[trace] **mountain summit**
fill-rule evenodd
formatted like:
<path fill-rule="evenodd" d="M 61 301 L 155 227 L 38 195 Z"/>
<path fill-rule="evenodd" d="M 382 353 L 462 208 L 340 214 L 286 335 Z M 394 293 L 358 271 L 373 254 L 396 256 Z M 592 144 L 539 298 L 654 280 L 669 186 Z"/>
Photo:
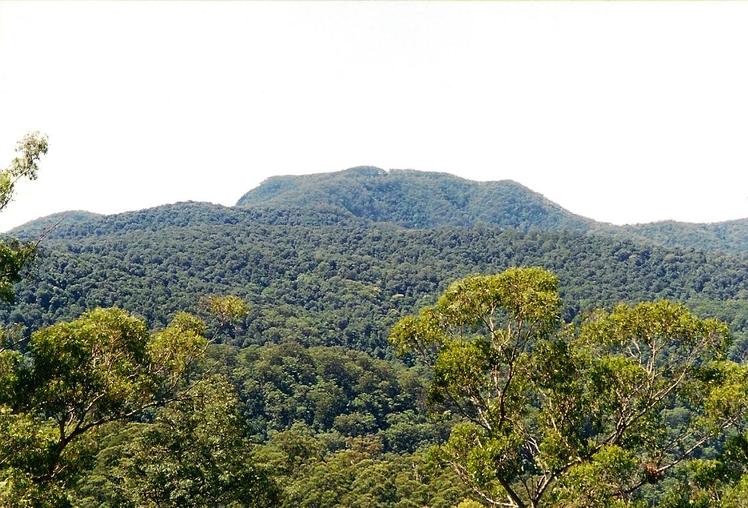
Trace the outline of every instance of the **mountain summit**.
<path fill-rule="evenodd" d="M 240 198 L 236 206 L 243 207 L 297 208 L 328 207 L 340 209 L 354 216 L 380 222 L 392 222 L 410 228 L 428 228 L 442 226 L 466 226 L 483 223 L 522 229 L 537 228 L 585 231 L 593 225 L 594 221 L 574 214 L 518 183 L 510 180 L 486 182 L 470 181 L 450 174 L 397 169 L 387 171 L 372 166 L 360 166 L 337 172 L 295 176 L 278 176 L 270 178 Z"/>

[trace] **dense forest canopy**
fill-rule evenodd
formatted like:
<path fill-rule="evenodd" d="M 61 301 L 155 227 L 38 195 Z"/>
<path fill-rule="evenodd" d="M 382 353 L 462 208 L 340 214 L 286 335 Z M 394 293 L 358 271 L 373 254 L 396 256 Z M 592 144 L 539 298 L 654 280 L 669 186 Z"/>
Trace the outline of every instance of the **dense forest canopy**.
<path fill-rule="evenodd" d="M 17 305 L 0 310 L 4 321 L 26 325 L 29 330 L 75 316 L 98 306 L 119 306 L 163 326 L 177 310 L 195 310 L 201 294 L 228 293 L 239 295 L 252 305 L 243 328 L 228 341 L 239 346 L 292 339 L 308 345 L 343 345 L 386 356 L 386 335 L 398 317 L 429 301 L 451 281 L 472 273 L 494 273 L 516 265 L 544 266 L 558 274 L 565 301 L 564 316 L 569 320 L 594 307 L 657 298 L 673 298 L 730 323 L 735 334 L 743 338 L 748 322 L 748 263 L 742 259 L 690 250 L 667 248 L 599 235 L 561 231 L 521 231 L 486 225 L 413 229 L 336 215 L 328 210 L 269 210 L 230 208 L 197 203 L 182 203 L 59 226 L 47 235 L 40 256 L 18 288 Z"/>
<path fill-rule="evenodd" d="M 748 265 L 745 221 L 708 225 L 658 224 L 616 227 L 577 216 L 514 182 L 472 182 L 445 174 L 363 167 L 331 174 L 272 178 L 242 197 L 236 207 L 189 202 L 107 216 L 78 211 L 44 217 L 11 232 L 34 245 L 6 239 L 0 283 L 15 300 L 0 308 L 4 328 L 0 357 L 0 506 L 302 506 L 306 507 L 645 506 L 733 506 L 748 493 L 747 380 L 743 359 L 748 348 Z M 35 154 L 27 168 L 46 150 L 46 140 L 19 146 Z"/>
<path fill-rule="evenodd" d="M 338 172 L 313 175 L 272 177 L 240 198 L 236 206 L 284 208 L 293 207 L 329 206 L 356 216 L 376 221 L 393 222 L 406 227 L 469 226 L 482 223 L 521 229 L 561 230 L 598 233 L 668 246 L 745 255 L 748 250 L 748 219 L 709 224 L 692 224 L 667 221 L 618 227 L 576 215 L 516 182 L 508 180 L 483 182 L 470 181 L 449 174 L 408 170 L 384 170 L 372 167 L 360 167 Z"/>

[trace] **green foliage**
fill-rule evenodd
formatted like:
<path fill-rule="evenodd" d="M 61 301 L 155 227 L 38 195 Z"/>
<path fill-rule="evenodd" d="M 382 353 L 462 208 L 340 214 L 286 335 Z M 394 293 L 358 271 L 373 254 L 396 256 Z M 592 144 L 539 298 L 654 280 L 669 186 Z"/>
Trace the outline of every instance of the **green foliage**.
<path fill-rule="evenodd" d="M 744 433 L 729 436 L 718 453 L 712 453 L 710 458 L 705 457 L 687 462 L 676 469 L 674 479 L 667 484 L 664 493 L 658 503 L 665 508 L 698 507 L 715 507 L 732 508 L 745 506 L 748 471 L 748 436 Z"/>
<path fill-rule="evenodd" d="M 553 202 L 513 181 L 477 182 L 462 179 L 450 174 L 404 170 L 385 171 L 378 168 L 360 167 L 338 172 L 313 175 L 272 177 L 242 197 L 236 206 L 256 208 L 269 207 L 276 209 L 303 208 L 329 208 L 353 216 L 380 222 L 390 222 L 411 228 L 429 228 L 449 226 L 470 227 L 480 224 L 489 224 L 526 230 L 533 228 L 544 230 L 586 231 L 618 238 L 650 243 L 668 247 L 720 252 L 743 256 L 748 252 L 748 219 L 706 224 L 694 224 L 669 221 L 623 226 L 612 226 L 572 214 Z"/>
<path fill-rule="evenodd" d="M 13 197 L 16 183 L 23 178 L 27 178 L 34 181 L 37 177 L 38 171 L 38 163 L 40 158 L 47 153 L 48 147 L 48 138 L 38 132 L 30 132 L 23 137 L 16 145 L 16 155 L 9 166 L 0 172 L 0 210 L 2 210 L 9 204 Z"/>
<path fill-rule="evenodd" d="M 551 229 L 586 230 L 593 221 L 575 215 L 515 182 L 508 180 L 497 182 L 474 182 L 443 173 L 396 170 L 387 171 L 371 167 L 360 167 L 338 172 L 313 175 L 272 177 L 242 197 L 236 205 L 243 207 L 303 208 L 330 207 L 354 216 L 381 222 L 392 222 L 408 227 L 424 228 L 443 226 L 470 226 L 481 223 L 525 229 L 532 227 Z"/>
<path fill-rule="evenodd" d="M 428 420 L 423 413 L 425 395 L 426 373 L 420 369 L 407 368 L 398 362 L 375 359 L 366 354 L 337 347 L 321 347 L 305 348 L 297 344 L 285 343 L 279 345 L 251 346 L 234 354 L 230 360 L 222 359 L 232 365 L 227 374 L 236 387 L 244 404 L 243 413 L 254 434 L 259 438 L 265 438 L 272 432 L 285 431 L 297 423 L 303 423 L 318 432 L 337 431 L 345 436 L 378 434 L 385 445 L 387 451 L 411 452 L 423 445 L 437 442 L 446 434 L 446 423 Z"/>
<path fill-rule="evenodd" d="M 153 373 L 161 376 L 168 380 L 167 386 L 172 389 L 177 387 L 181 379 L 190 369 L 195 362 L 202 357 L 209 342 L 203 337 L 206 330 L 205 324 L 197 317 L 184 312 L 178 312 L 168 326 L 154 334 L 146 347 L 148 355 L 152 361 L 151 369 Z"/>
<path fill-rule="evenodd" d="M 85 469 L 90 460 L 96 435 L 110 422 L 130 419 L 167 401 L 180 386 L 182 377 L 203 354 L 206 340 L 197 334 L 199 322 L 182 314 L 166 329 L 150 335 L 144 322 L 119 309 L 96 309 L 71 322 L 58 324 L 36 331 L 31 338 L 26 359 L 14 350 L 3 351 L 3 405 L 0 414 L 0 435 L 3 445 L 0 449 L 0 505 L 23 506 L 56 503 L 65 506 L 67 497 L 66 490 Z"/>
<path fill-rule="evenodd" d="M 305 345 L 339 345 L 366 351 L 381 357 L 387 355 L 387 333 L 398 319 L 424 305 L 445 289 L 445 282 L 476 273 L 496 273 L 513 266 L 541 266 L 557 274 L 565 304 L 561 312 L 565 320 L 575 319 L 596 306 L 662 298 L 682 300 L 730 323 L 739 338 L 745 337 L 748 329 L 748 264 L 727 257 L 649 247 L 597 236 L 533 231 L 526 233 L 489 227 L 408 230 L 351 219 L 329 223 L 315 212 L 226 208 L 192 203 L 173 205 L 97 219 L 87 223 L 54 229 L 44 242 L 47 248 L 19 288 L 16 308 L 0 310 L 0 319 L 6 323 L 19 323 L 31 330 L 77 316 L 92 307 L 117 305 L 163 327 L 177 311 L 201 312 L 198 295 L 235 295 L 249 304 L 249 313 L 220 333 L 212 322 L 208 335 L 238 346 L 294 340 Z"/>
<path fill-rule="evenodd" d="M 435 305 L 393 327 L 391 340 L 402 351 L 413 351 L 434 368 L 430 399 L 435 410 L 461 415 L 463 422 L 455 426 L 438 454 L 484 501 L 522 507 L 549 502 L 566 506 L 604 506 L 634 502 L 642 486 L 662 482 L 671 469 L 722 438 L 728 430 L 743 427 L 748 409 L 748 367 L 727 361 L 728 328 L 714 319 L 701 320 L 683 306 L 666 301 L 618 306 L 611 312 L 592 313 L 579 329 L 561 326 L 556 277 L 541 268 L 514 269 L 492 276 L 472 276 L 452 284 Z"/>
<path fill-rule="evenodd" d="M 652 242 L 667 247 L 689 248 L 706 251 L 727 253 L 744 257 L 748 251 L 748 218 L 730 221 L 700 224 L 666 221 L 624 226 L 619 231 L 619 235 Z"/>
<path fill-rule="evenodd" d="M 234 339 L 236 332 L 236 327 L 249 314 L 249 307 L 243 299 L 233 295 L 209 295 L 201 299 L 201 305 L 210 316 L 217 321 L 217 333 L 227 333 L 229 340 Z"/>
<path fill-rule="evenodd" d="M 245 302 L 240 298 L 232 295 L 221 296 L 217 295 L 212 295 L 204 298 L 204 303 L 209 313 L 223 323 L 228 323 L 233 321 L 237 321 L 244 317 L 249 312 L 249 308 Z"/>
<path fill-rule="evenodd" d="M 215 376 L 200 381 L 182 393 L 177 401 L 159 411 L 153 423 L 140 424 L 124 430 L 130 437 L 114 449 L 105 449 L 99 453 L 99 464 L 93 476 L 78 489 L 84 498 L 78 502 L 83 506 L 98 506 L 103 503 L 112 506 L 166 507 L 173 506 L 243 506 L 267 507 L 278 506 L 278 489 L 265 471 L 257 466 L 252 456 L 254 448 L 248 439 L 240 411 L 240 404 L 231 385 L 223 378 Z"/>
<path fill-rule="evenodd" d="M 46 249 L 18 293 L 17 308 L 0 310 L 0 317 L 7 325 L 0 343 L 0 506 L 351 506 L 446 507 L 498 503 L 510 506 L 741 506 L 748 495 L 745 444 L 748 368 L 729 359 L 744 358 L 748 346 L 748 264 L 739 258 L 656 246 L 650 242 L 737 253 L 745 251 L 741 225 L 609 227 L 578 217 L 511 181 L 480 184 L 438 174 L 358 168 L 337 174 L 273 178 L 241 199 L 237 208 L 188 202 L 106 217 L 82 212 L 41 219 L 16 232 L 28 238 L 45 235 Z M 34 246 L 9 241 L 0 247 L 0 297 L 8 299 Z M 34 177 L 47 139 L 26 137 L 0 188 L 12 194 L 14 177 Z M 685 306 L 664 301 L 633 305 L 634 300 L 679 299 L 699 313 L 727 321 L 740 340 L 731 346 L 724 324 L 694 316 Z M 114 305 L 145 317 L 155 330 L 121 309 L 95 309 Z M 393 349 L 405 356 L 407 366 L 391 359 Z M 207 325 L 186 310 L 208 316 Z"/>
<path fill-rule="evenodd" d="M 600 507 L 598 508 L 632 506 L 629 500 L 620 499 L 621 490 L 637 489 L 636 480 L 640 461 L 631 450 L 627 450 L 617 445 L 605 445 L 590 457 L 589 461 L 572 466 L 551 494 L 552 498 L 551 504 L 560 506 L 585 508 Z"/>
<path fill-rule="evenodd" d="M 295 426 L 290 431 L 274 434 L 257 457 L 279 465 L 277 469 L 280 473 L 279 483 L 284 485 L 283 500 L 280 507 L 389 507 L 414 508 L 426 506 L 437 508 L 450 508 L 466 497 L 467 493 L 453 473 L 433 462 L 424 450 L 411 454 L 383 453 L 381 440 L 371 437 L 349 438 L 342 443 L 328 435 L 322 434 L 316 436 Z"/>
<path fill-rule="evenodd" d="M 38 172 L 38 163 L 41 156 L 47 153 L 48 142 L 46 137 L 37 132 L 27 133 L 16 145 L 16 156 L 7 168 L 0 170 L 0 211 L 6 208 L 13 198 L 16 183 L 23 178 L 36 180 Z M 13 284 L 19 281 L 21 270 L 33 256 L 36 251 L 36 245 L 29 243 L 23 243 L 13 239 L 4 239 L 0 244 L 0 299 L 10 303 L 14 298 Z"/>

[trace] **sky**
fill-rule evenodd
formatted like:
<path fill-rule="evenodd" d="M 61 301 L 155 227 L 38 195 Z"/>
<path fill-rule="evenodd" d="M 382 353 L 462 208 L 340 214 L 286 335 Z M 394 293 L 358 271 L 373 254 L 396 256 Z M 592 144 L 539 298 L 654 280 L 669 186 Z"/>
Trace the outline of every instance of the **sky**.
<path fill-rule="evenodd" d="M 0 167 L 12 160 L 15 142 L 29 130 L 39 130 L 49 135 L 49 154 L 43 159 L 38 180 L 20 185 L 14 202 L 0 214 L 0 231 L 53 212 L 74 209 L 113 213 L 191 199 L 231 205 L 268 176 L 335 171 L 359 165 L 449 172 L 473 180 L 515 179 L 575 213 L 618 224 L 671 219 L 697 223 L 748 217 L 748 2 L 578 2 L 434 2 L 276 2 L 127 2 L 0 2 Z"/>

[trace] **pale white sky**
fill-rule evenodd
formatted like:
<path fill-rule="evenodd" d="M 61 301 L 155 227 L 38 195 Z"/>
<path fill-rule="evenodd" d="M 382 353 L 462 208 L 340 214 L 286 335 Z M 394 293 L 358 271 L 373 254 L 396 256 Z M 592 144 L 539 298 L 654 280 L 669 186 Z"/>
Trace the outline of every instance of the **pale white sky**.
<path fill-rule="evenodd" d="M 357 165 L 444 171 L 477 180 L 515 179 L 576 213 L 616 224 L 660 220 L 712 221 L 748 217 L 748 3 L 402 3 L 196 3 L 16 3 L 0 2 L 0 166 L 10 160 L 15 141 L 32 128 L 48 133 L 51 145 L 38 181 L 22 186 L 15 201 L 0 217 L 0 231 L 39 216 L 72 208 L 108 213 L 185 200 L 200 200 L 232 205 L 246 191 L 271 175 L 334 171 Z"/>

